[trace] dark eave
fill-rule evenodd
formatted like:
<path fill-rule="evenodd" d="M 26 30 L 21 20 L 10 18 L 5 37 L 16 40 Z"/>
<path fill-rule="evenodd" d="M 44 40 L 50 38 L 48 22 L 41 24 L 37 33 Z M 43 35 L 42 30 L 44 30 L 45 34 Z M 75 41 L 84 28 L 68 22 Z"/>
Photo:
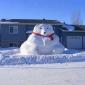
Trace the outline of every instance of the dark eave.
<path fill-rule="evenodd" d="M 60 24 L 62 23 L 56 20 L 52 20 L 42 19 L 13 19 L 5 20 L 7 19 L 2 19 L 0 23 L 5 24 L 14 24 L 12 23 L 17 24 L 24 24 L 22 25 L 26 24 L 24 25 L 31 24 L 38 24 L 42 23 L 46 24 L 50 24 L 57 25 L 55 24 Z"/>

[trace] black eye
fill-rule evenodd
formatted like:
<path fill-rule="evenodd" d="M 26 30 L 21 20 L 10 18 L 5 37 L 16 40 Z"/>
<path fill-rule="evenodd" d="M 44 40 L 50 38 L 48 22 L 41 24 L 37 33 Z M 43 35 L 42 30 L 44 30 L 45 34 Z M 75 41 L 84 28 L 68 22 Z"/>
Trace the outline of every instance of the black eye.
<path fill-rule="evenodd" d="M 47 29 L 48 29 L 48 28 L 47 27 Z"/>

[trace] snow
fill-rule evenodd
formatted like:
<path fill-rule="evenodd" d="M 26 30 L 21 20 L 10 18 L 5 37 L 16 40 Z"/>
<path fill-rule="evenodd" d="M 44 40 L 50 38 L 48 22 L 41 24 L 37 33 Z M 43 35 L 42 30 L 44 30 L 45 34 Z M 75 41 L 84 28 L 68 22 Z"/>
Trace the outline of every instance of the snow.
<path fill-rule="evenodd" d="M 28 33 L 32 33 L 32 30 L 26 32 L 28 35 Z"/>
<path fill-rule="evenodd" d="M 70 25 L 64 24 L 63 27 L 64 27 L 69 31 L 74 31 L 75 29 L 75 27 Z"/>
<path fill-rule="evenodd" d="M 83 51 L 76 50 L 70 49 L 72 50 L 65 49 L 65 52 L 61 54 L 51 55 L 34 55 L 36 56 L 32 55 L 27 55 L 29 56 L 21 55 L 19 52 L 19 48 L 7 48 L 5 49 L 0 49 L 0 65 L 19 65 L 23 64 L 21 65 L 26 64 L 46 64 L 59 63 L 74 62 L 84 62 L 85 60 L 85 52 Z"/>
<path fill-rule="evenodd" d="M 84 51 L 79 50 L 75 50 L 71 49 L 71 50 L 66 49 L 64 53 L 63 54 L 51 55 L 32 56 L 30 54 L 28 57 L 23 55 L 20 55 L 19 52 L 19 48 L 0 48 L 0 85 L 31 85 L 85 85 L 85 51 L 83 50 Z"/>
<path fill-rule="evenodd" d="M 38 55 L 41 54 L 39 55 L 46 54 L 44 55 L 53 54 L 62 53 L 63 52 L 65 48 L 64 47 L 59 41 L 59 37 L 56 35 L 55 35 L 52 25 L 48 24 L 39 24 L 35 25 L 35 26 L 32 33 L 27 39 L 24 43 L 21 44 L 20 49 L 21 54 L 26 55 L 30 55 L 28 54 L 33 55 Z"/>
<path fill-rule="evenodd" d="M 0 67 L 0 85 L 20 85 L 18 84 L 23 85 L 85 85 L 85 62 L 77 63 L 77 62 L 75 63 L 71 63 L 55 64 L 44 64 L 30 65 L 14 66 L 8 66 Z"/>

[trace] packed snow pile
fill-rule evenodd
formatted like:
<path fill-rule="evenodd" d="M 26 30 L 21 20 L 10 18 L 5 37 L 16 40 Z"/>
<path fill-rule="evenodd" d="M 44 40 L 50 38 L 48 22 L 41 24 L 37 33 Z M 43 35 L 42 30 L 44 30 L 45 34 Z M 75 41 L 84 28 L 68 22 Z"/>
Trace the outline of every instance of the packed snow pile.
<path fill-rule="evenodd" d="M 48 55 L 52 54 L 63 53 L 64 49 L 65 49 L 63 45 L 59 42 L 59 38 L 55 33 L 53 29 L 52 25 L 48 24 L 39 24 L 35 25 L 35 26 L 32 33 L 24 43 L 23 42 L 20 48 L 20 50 L 21 54 L 26 55 L 30 54 L 31 55 L 39 55 L 46 54 L 44 55 L 48 54 Z"/>
<path fill-rule="evenodd" d="M 22 55 L 19 54 L 19 48 L 9 48 L 5 49 L 0 49 L 0 65 L 16 65 L 31 64 L 46 64 L 50 63 L 48 64 L 53 63 L 60 63 L 75 62 L 81 62 L 85 61 L 85 52 L 84 51 L 70 50 L 66 49 L 64 53 L 63 54 L 49 55 L 37 55 L 33 56 L 35 55 L 30 55 L 26 56 Z"/>
<path fill-rule="evenodd" d="M 64 27 L 69 31 L 74 31 L 75 29 L 75 27 L 70 25 L 64 24 L 63 27 Z"/>

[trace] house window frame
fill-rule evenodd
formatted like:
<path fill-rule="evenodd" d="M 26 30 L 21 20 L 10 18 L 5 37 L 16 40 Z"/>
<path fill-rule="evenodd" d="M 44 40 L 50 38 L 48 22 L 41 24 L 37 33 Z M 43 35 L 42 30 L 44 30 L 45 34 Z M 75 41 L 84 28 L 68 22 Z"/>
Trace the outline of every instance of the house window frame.
<path fill-rule="evenodd" d="M 18 26 L 16 25 L 11 25 L 13 26 L 9 26 L 9 34 L 18 34 L 19 30 L 18 32 Z M 11 27 L 12 27 L 12 28 L 11 29 Z"/>

